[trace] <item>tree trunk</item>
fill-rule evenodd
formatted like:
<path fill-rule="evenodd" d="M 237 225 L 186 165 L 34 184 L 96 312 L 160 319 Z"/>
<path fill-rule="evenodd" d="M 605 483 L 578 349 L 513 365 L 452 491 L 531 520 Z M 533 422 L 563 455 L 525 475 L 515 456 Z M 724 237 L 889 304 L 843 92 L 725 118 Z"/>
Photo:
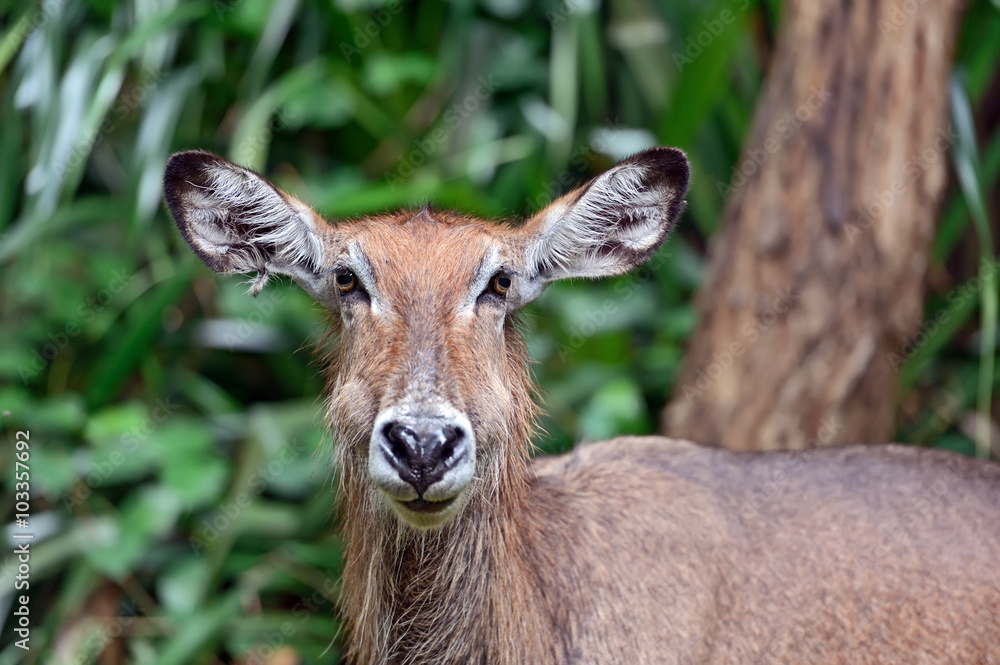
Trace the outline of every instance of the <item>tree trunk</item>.
<path fill-rule="evenodd" d="M 947 115 L 947 93 L 953 42 L 960 12 L 956 1 L 925 2 L 892 0 L 791 0 L 747 149 L 729 187 L 718 184 L 728 197 L 723 227 L 712 248 L 707 277 L 696 302 L 701 318 L 673 399 L 663 413 L 666 434 L 740 450 L 794 449 L 851 442 L 878 442 L 892 438 L 898 369 L 922 338 L 919 334 L 927 259 L 936 213 L 946 182 L 947 151 L 954 141 Z"/>

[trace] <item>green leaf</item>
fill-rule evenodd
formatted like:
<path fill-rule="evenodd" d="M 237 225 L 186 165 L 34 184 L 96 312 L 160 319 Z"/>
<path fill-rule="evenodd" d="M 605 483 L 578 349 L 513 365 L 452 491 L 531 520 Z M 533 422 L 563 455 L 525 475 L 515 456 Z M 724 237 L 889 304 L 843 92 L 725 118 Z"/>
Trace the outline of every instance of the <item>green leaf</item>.
<path fill-rule="evenodd" d="M 93 547 L 87 550 L 86 555 L 92 565 L 114 579 L 121 580 L 128 576 L 145 559 L 152 544 L 169 533 L 174 526 L 181 509 L 181 502 L 175 493 L 163 487 L 143 486 L 138 489 L 123 502 L 119 515 L 106 522 L 105 529 L 93 543 Z"/>
<path fill-rule="evenodd" d="M 688 145 L 701 125 L 706 119 L 727 85 L 726 68 L 734 57 L 746 34 L 741 27 L 748 18 L 747 14 L 736 10 L 731 0 L 716 0 L 705 7 L 700 20 L 694 22 L 693 31 L 687 35 L 687 42 L 674 44 L 673 58 L 680 71 L 676 84 L 670 95 L 671 101 L 668 111 L 662 115 L 657 134 L 663 145 Z M 707 46 L 701 46 L 697 40 L 703 35 L 707 35 L 710 40 Z M 723 12 L 735 17 L 733 22 L 722 23 Z M 707 27 L 710 22 L 721 26 L 716 35 Z M 687 50 L 690 44 L 694 45 L 689 54 Z"/>
<path fill-rule="evenodd" d="M 121 444 L 123 436 L 131 431 L 140 432 L 145 428 L 145 422 L 148 418 L 147 406 L 140 402 L 128 402 L 123 404 L 110 406 L 95 412 L 88 421 L 84 433 L 85 438 L 96 448 L 108 448 Z"/>
<path fill-rule="evenodd" d="M 157 595 L 166 611 L 174 616 L 187 616 L 197 611 L 205 590 L 210 582 L 210 570 L 205 559 L 191 555 L 182 557 L 171 562 L 156 580 Z"/>
<path fill-rule="evenodd" d="M 131 306 L 132 320 L 129 329 L 109 352 L 94 374 L 85 393 L 90 404 L 96 406 L 107 403 L 112 399 L 143 356 L 152 352 L 150 346 L 161 329 L 164 312 L 171 305 L 185 292 L 189 285 L 189 275 L 182 273 L 164 281 L 153 287 L 148 295 Z"/>
<path fill-rule="evenodd" d="M 243 613 L 239 590 L 233 590 L 220 597 L 207 602 L 195 612 L 179 620 L 179 630 L 167 640 L 156 661 L 156 665 L 187 665 L 196 661 L 195 655 L 201 648 L 208 648 L 221 639 L 225 625 Z"/>
<path fill-rule="evenodd" d="M 581 428 L 585 435 L 586 440 L 601 441 L 624 433 L 636 433 L 646 414 L 646 409 L 640 388 L 632 379 L 620 378 L 608 383 L 595 394 L 582 411 L 581 420 Z"/>
<path fill-rule="evenodd" d="M 951 81 L 950 94 L 952 113 L 958 137 L 953 154 L 959 182 L 979 238 L 980 247 L 982 288 L 980 293 L 981 329 L 980 368 L 977 408 L 980 417 L 977 421 L 976 442 L 976 455 L 981 458 L 988 458 L 990 453 L 992 392 L 992 382 L 995 364 L 998 318 L 998 289 L 996 269 L 996 258 L 993 253 L 993 240 L 982 190 L 983 181 L 977 150 L 978 142 L 967 92 L 957 76 Z"/>

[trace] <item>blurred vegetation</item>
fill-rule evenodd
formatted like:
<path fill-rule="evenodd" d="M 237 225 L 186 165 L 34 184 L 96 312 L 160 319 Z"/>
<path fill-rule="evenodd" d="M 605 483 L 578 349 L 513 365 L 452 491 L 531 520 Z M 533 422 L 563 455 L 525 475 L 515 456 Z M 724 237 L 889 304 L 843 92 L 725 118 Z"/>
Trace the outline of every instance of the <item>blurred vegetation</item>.
<path fill-rule="evenodd" d="M 31 431 L 31 653 L 12 646 L 12 561 L 4 557 L 0 575 L 0 665 L 17 662 L 161 664 L 337 662 L 335 607 L 341 554 L 317 398 L 322 387 L 307 345 L 319 335 L 319 308 L 287 281 L 273 285 L 254 301 L 237 278 L 216 278 L 180 242 L 161 201 L 161 174 L 169 153 L 186 147 L 212 150 L 261 171 L 330 217 L 348 217 L 427 201 L 488 217 L 522 216 L 637 149 L 661 143 L 688 150 L 695 175 L 682 228 L 645 271 L 612 281 L 553 285 L 529 310 L 530 348 L 546 406 L 544 451 L 563 451 L 579 440 L 653 431 L 695 322 L 690 303 L 767 67 L 781 13 L 780 0 L 562 1 L 490 0 L 448 3 L 268 0 L 0 0 L 0 409 L 6 443 L 19 428 Z M 970 285 L 981 255 L 992 257 L 988 212 L 1000 170 L 1000 132 L 981 119 L 1000 54 L 1000 15 L 994 3 L 971 1 L 958 49 L 953 106 L 966 122 L 958 156 L 963 182 L 952 186 L 934 248 L 928 321 L 944 306 L 954 315 L 902 368 L 901 440 L 972 451 L 968 421 L 983 389 L 997 386 L 996 369 L 980 362 L 981 312 L 995 328 L 995 303 Z M 14 521 L 13 473 L 0 478 L 6 525 Z M 13 469 L 13 444 L 0 448 L 0 468 Z"/>

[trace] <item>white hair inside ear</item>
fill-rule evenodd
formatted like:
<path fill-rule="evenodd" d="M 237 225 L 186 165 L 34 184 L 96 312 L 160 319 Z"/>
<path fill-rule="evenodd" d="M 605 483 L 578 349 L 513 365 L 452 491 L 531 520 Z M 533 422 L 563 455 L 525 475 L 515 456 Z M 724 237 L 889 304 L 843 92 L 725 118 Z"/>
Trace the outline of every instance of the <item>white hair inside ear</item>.
<path fill-rule="evenodd" d="M 532 218 L 523 229 L 527 237 L 526 262 L 536 278 L 544 282 L 571 277 L 599 277 L 627 272 L 646 260 L 665 240 L 681 213 L 688 180 L 688 164 L 683 152 L 670 148 L 659 148 L 638 154 L 606 172 L 582 187 L 565 195 Z"/>
<path fill-rule="evenodd" d="M 320 286 L 315 282 L 328 279 L 321 275 L 330 227 L 307 206 L 281 191 L 261 176 L 209 153 L 189 152 L 174 155 L 168 163 L 165 178 L 165 195 L 181 233 L 198 256 L 215 271 L 223 273 L 256 273 L 250 284 L 250 292 L 255 296 L 266 286 L 272 273 L 288 275 L 296 279 L 312 293 Z"/>

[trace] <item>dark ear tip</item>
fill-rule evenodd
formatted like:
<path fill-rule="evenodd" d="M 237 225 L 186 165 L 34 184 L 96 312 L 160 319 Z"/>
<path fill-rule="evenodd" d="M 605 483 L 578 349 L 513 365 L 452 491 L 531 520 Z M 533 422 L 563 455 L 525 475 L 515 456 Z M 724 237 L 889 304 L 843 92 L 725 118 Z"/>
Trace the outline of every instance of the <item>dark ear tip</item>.
<path fill-rule="evenodd" d="M 690 167 L 689 162 L 684 151 L 673 147 L 656 147 L 636 154 L 626 161 L 632 163 L 641 163 L 650 167 L 661 175 L 665 180 L 669 181 L 671 188 L 680 192 L 681 197 L 686 193 L 690 177 Z"/>
<path fill-rule="evenodd" d="M 203 171 L 205 166 L 222 161 L 218 156 L 207 152 L 194 150 L 175 153 L 169 159 L 165 167 L 164 178 L 165 186 L 168 190 L 182 181 L 197 177 Z"/>
<path fill-rule="evenodd" d="M 186 151 L 173 154 L 169 159 L 165 167 L 163 184 L 164 188 L 164 196 L 169 210 L 184 238 L 191 244 L 187 229 L 187 218 L 185 213 L 184 194 L 191 186 L 205 185 L 205 173 L 207 165 L 224 161 L 214 154 L 202 151 Z M 211 261 L 200 253 L 198 254 L 211 266 Z"/>

